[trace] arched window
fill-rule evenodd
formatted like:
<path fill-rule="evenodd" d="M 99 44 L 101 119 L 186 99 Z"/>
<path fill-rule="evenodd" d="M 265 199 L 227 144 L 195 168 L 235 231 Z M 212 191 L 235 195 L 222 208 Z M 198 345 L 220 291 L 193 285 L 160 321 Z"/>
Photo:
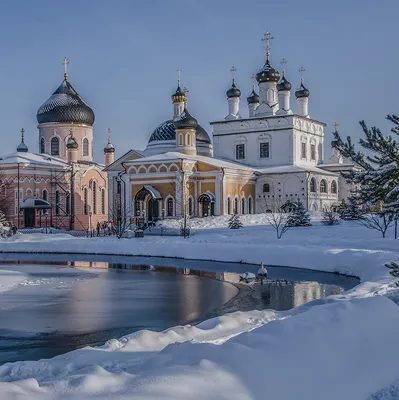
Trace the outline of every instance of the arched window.
<path fill-rule="evenodd" d="M 327 184 L 325 180 L 323 178 L 320 183 L 320 193 L 327 193 Z"/>
<path fill-rule="evenodd" d="M 333 180 L 331 183 L 331 193 L 333 194 L 337 194 L 337 185 L 336 181 Z"/>
<path fill-rule="evenodd" d="M 249 197 L 248 202 L 248 214 L 252 214 L 252 199 L 253 198 Z"/>
<path fill-rule="evenodd" d="M 227 202 L 227 214 L 230 215 L 231 213 L 231 201 L 230 197 L 228 197 Z"/>
<path fill-rule="evenodd" d="M 89 142 L 87 138 L 84 138 L 83 141 L 83 156 L 89 156 Z"/>
<path fill-rule="evenodd" d="M 310 181 L 310 192 L 315 193 L 316 191 L 316 182 L 315 178 L 312 177 Z"/>
<path fill-rule="evenodd" d="M 95 181 L 93 181 L 92 186 L 92 212 L 93 214 L 97 214 L 97 185 Z"/>
<path fill-rule="evenodd" d="M 42 137 L 40 140 L 40 153 L 45 153 L 45 139 Z"/>
<path fill-rule="evenodd" d="M 31 198 L 33 197 L 33 193 L 31 189 L 29 187 L 26 191 L 26 198 Z"/>
<path fill-rule="evenodd" d="M 46 201 L 48 201 L 48 193 L 46 189 L 45 188 L 42 192 L 42 199 Z"/>
<path fill-rule="evenodd" d="M 65 196 L 65 211 L 66 215 L 70 215 L 70 207 L 71 195 L 68 191 Z"/>
<path fill-rule="evenodd" d="M 57 190 L 55 193 L 55 213 L 56 215 L 60 215 L 60 192 Z"/>
<path fill-rule="evenodd" d="M 183 144 L 183 138 L 182 134 L 179 134 L 179 139 L 178 137 L 179 141 L 179 145 L 182 146 Z"/>
<path fill-rule="evenodd" d="M 173 216 L 174 212 L 173 211 L 173 199 L 171 198 L 170 197 L 167 201 L 167 216 Z"/>
<path fill-rule="evenodd" d="M 263 185 L 263 192 L 265 193 L 269 193 L 270 191 L 270 184 L 266 183 Z"/>
<path fill-rule="evenodd" d="M 188 202 L 188 211 L 190 216 L 192 216 L 194 211 L 193 208 L 193 201 L 192 197 L 189 197 Z"/>
<path fill-rule="evenodd" d="M 51 155 L 58 155 L 60 154 L 59 147 L 59 141 L 58 137 L 53 137 L 51 140 Z"/>
<path fill-rule="evenodd" d="M 190 134 L 187 134 L 187 145 L 190 146 L 191 144 L 191 139 Z"/>
<path fill-rule="evenodd" d="M 88 213 L 88 193 L 87 188 L 84 188 L 83 193 L 83 211 L 86 216 Z"/>
<path fill-rule="evenodd" d="M 104 214 L 105 214 L 105 189 L 102 189 L 101 192 L 101 213 Z"/>
<path fill-rule="evenodd" d="M 239 209 L 238 204 L 238 198 L 235 198 L 234 203 L 234 213 L 238 213 Z"/>
<path fill-rule="evenodd" d="M 242 198 L 241 203 L 241 212 L 244 216 L 245 212 L 245 198 Z"/>

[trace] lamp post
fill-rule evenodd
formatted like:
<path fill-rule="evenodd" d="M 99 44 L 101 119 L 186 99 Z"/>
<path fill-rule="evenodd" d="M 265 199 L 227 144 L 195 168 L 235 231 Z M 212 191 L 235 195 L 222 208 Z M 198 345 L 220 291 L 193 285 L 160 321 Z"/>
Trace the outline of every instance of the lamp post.
<path fill-rule="evenodd" d="M 89 212 L 89 224 L 90 236 L 92 236 L 92 231 L 91 222 L 92 212 Z"/>
<path fill-rule="evenodd" d="M 163 208 L 162 211 L 162 216 L 164 220 L 165 218 L 165 208 Z"/>

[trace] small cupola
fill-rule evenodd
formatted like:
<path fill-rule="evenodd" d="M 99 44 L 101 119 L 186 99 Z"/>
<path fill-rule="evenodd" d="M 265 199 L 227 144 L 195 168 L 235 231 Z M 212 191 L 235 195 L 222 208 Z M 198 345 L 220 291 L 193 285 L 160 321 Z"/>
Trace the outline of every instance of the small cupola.
<path fill-rule="evenodd" d="M 24 141 L 24 130 L 22 127 L 21 132 L 21 142 L 18 146 L 17 148 L 17 152 L 28 152 L 28 148 Z"/>

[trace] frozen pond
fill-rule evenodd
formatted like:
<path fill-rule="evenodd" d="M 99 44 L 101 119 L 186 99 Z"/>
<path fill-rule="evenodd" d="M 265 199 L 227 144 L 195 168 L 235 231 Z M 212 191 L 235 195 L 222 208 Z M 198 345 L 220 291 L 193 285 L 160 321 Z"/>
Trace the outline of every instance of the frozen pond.
<path fill-rule="evenodd" d="M 337 275 L 282 267 L 268 267 L 269 278 L 262 287 L 258 285 L 251 288 L 238 285 L 239 273 L 256 268 L 239 264 L 232 264 L 136 257 L 118 257 L 26 255 L 3 255 L 0 268 L 0 315 L 0 364 L 11 361 L 47 358 L 88 345 L 99 345 L 112 338 L 117 338 L 141 329 L 162 330 L 175 325 L 193 323 L 229 311 L 268 308 L 285 310 L 331 294 L 337 294 L 358 284 L 358 280 Z M 10 282 L 10 270 L 15 274 Z M 239 291 L 236 286 L 244 288 Z"/>

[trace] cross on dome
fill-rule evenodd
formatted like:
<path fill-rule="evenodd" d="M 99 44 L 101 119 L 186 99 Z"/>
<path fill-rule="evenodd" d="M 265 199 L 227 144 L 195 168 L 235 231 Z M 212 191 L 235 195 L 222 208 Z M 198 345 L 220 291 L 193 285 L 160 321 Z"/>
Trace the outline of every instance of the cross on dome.
<path fill-rule="evenodd" d="M 235 80 L 235 74 L 237 70 L 234 66 L 230 69 L 231 75 L 232 73 L 232 79 L 234 83 Z"/>
<path fill-rule="evenodd" d="M 175 71 L 177 71 L 178 81 L 178 85 L 180 88 L 181 78 L 181 73 L 182 69 L 180 67 Z"/>
<path fill-rule="evenodd" d="M 338 132 L 339 123 L 335 122 L 333 123 L 334 131 L 334 132 Z"/>
<path fill-rule="evenodd" d="M 108 128 L 108 142 L 110 145 L 111 141 L 111 130 L 112 129 Z"/>
<path fill-rule="evenodd" d="M 64 71 L 64 76 L 65 80 L 67 79 L 68 75 L 68 66 L 69 62 L 67 58 L 65 56 L 63 61 Z"/>
<path fill-rule="evenodd" d="M 266 56 L 269 57 L 270 55 L 271 46 L 271 42 L 274 38 L 268 30 L 264 35 L 264 37 L 260 40 L 266 43 L 265 44 Z"/>
<path fill-rule="evenodd" d="M 20 132 L 21 132 L 21 141 L 24 142 L 24 133 L 25 131 L 23 127 Z"/>
<path fill-rule="evenodd" d="M 301 83 L 305 82 L 304 81 L 304 74 L 306 70 L 303 66 L 299 69 L 299 71 L 301 78 Z"/>
<path fill-rule="evenodd" d="M 285 76 L 286 68 L 287 60 L 284 58 L 283 58 L 280 63 L 282 67 L 283 76 Z"/>

